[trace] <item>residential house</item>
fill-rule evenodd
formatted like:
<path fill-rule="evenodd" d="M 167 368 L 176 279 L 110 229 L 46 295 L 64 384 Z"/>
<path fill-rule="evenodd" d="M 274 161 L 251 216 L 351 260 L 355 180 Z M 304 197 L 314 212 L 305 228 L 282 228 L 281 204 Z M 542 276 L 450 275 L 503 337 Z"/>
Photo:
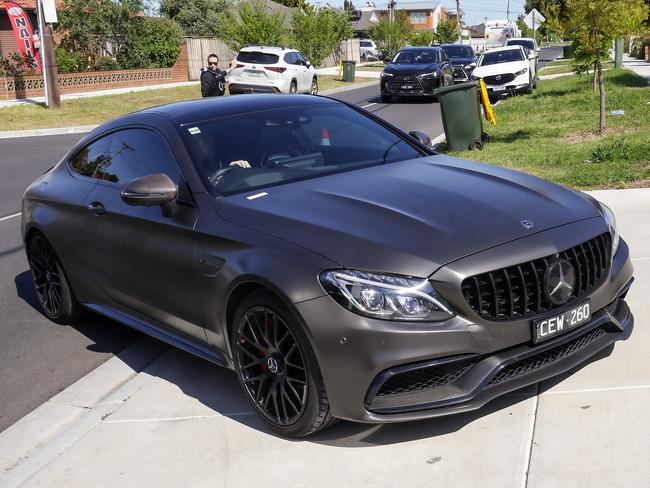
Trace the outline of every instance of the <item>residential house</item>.
<path fill-rule="evenodd" d="M 439 23 L 446 19 L 446 10 L 440 2 L 432 1 L 424 1 L 404 2 L 396 1 L 394 9 L 398 16 L 402 12 L 406 13 L 408 19 L 415 29 L 420 30 L 427 30 L 432 31 L 436 30 Z M 382 4 L 375 10 L 383 14 L 389 14 L 388 4 Z"/>

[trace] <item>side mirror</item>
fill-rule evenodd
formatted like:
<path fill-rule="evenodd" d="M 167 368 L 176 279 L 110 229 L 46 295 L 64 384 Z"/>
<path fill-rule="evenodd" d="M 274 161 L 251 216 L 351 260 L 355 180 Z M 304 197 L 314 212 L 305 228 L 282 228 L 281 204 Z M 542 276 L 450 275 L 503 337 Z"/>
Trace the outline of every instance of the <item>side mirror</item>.
<path fill-rule="evenodd" d="M 177 195 L 177 188 L 174 182 L 165 174 L 154 174 L 136 178 L 131 180 L 125 184 L 121 191 L 121 198 L 126 204 L 134 206 L 151 206 L 164 205 L 175 200 Z"/>
<path fill-rule="evenodd" d="M 310 62 L 308 61 L 306 61 L 305 66 L 308 68 L 312 67 L 311 66 Z"/>
<path fill-rule="evenodd" d="M 430 148 L 432 146 L 430 137 L 425 133 L 421 131 L 410 131 L 409 134 L 412 137 L 417 140 L 422 144 Z"/>

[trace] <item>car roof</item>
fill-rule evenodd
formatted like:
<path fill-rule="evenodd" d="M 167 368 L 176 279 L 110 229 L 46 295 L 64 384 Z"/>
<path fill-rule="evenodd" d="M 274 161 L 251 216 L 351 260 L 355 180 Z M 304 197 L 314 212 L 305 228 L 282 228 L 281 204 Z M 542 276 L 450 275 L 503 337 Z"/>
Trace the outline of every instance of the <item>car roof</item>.
<path fill-rule="evenodd" d="M 466 47 L 472 49 L 473 49 L 471 45 L 467 44 L 457 43 L 444 43 L 446 44 L 442 44 L 439 46 L 443 48 L 446 47 Z"/>
<path fill-rule="evenodd" d="M 129 116 L 140 116 L 144 114 L 155 114 L 164 116 L 170 119 L 178 125 L 234 115 L 245 112 L 250 112 L 284 107 L 330 105 L 342 103 L 336 100 L 324 97 L 309 95 L 254 94 L 234 95 L 223 97 L 213 97 L 172 103 L 149 108 L 123 116 L 119 119 L 121 124 L 128 123 Z"/>
<path fill-rule="evenodd" d="M 535 42 L 535 39 L 531 38 L 526 38 L 521 37 L 517 38 L 510 38 L 505 41 L 507 42 L 517 40 L 530 41 Z"/>
<path fill-rule="evenodd" d="M 255 45 L 253 46 L 247 46 L 241 49 L 240 52 L 267 52 L 276 54 L 296 51 L 296 49 L 289 48 L 276 46 L 267 46 Z"/>
<path fill-rule="evenodd" d="M 420 51 L 424 50 L 439 51 L 441 47 L 437 46 L 408 46 L 410 47 L 405 47 L 399 50 L 402 51 L 416 50 Z"/>

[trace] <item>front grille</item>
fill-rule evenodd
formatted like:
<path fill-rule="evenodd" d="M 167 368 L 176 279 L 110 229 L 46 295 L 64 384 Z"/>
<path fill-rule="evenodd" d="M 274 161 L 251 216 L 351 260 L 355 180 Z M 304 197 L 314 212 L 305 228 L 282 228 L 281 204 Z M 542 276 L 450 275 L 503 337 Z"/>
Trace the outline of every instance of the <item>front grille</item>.
<path fill-rule="evenodd" d="M 467 78 L 467 74 L 463 67 L 455 67 L 454 70 L 454 77 L 457 78 Z"/>
<path fill-rule="evenodd" d="M 422 86 L 418 79 L 415 75 L 396 75 L 391 87 L 392 91 L 411 92 L 419 92 L 423 90 Z"/>
<path fill-rule="evenodd" d="M 500 75 L 496 75 L 488 76 L 484 77 L 484 82 L 489 85 L 502 85 L 510 82 L 515 79 L 515 74 L 502 74 Z"/>
<path fill-rule="evenodd" d="M 511 364 L 502 369 L 499 373 L 490 380 L 488 387 L 500 384 L 530 373 L 566 358 L 586 347 L 607 333 L 603 327 L 599 327 L 588 332 L 566 343 L 557 346 Z"/>
<path fill-rule="evenodd" d="M 497 321 L 511 320 L 533 316 L 564 306 L 552 304 L 544 291 L 544 275 L 549 266 L 557 257 L 566 259 L 573 265 L 576 275 L 575 287 L 567 303 L 578 301 L 598 287 L 606 276 L 610 265 L 611 238 L 609 233 L 605 233 L 590 240 L 557 254 L 467 278 L 462 283 L 462 292 L 466 301 L 477 314 L 486 320 Z"/>
<path fill-rule="evenodd" d="M 463 375 L 476 363 L 476 359 L 467 359 L 444 364 L 415 369 L 395 374 L 382 384 L 376 396 L 381 397 L 441 388 L 453 383 Z"/>

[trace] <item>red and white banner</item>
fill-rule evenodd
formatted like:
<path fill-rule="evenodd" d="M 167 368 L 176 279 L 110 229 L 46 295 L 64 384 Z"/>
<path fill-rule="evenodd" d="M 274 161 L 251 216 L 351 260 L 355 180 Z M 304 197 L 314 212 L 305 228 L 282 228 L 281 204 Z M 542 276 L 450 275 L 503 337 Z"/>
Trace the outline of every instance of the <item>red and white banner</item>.
<path fill-rule="evenodd" d="M 34 45 L 34 36 L 30 21 L 26 13 L 23 8 L 14 2 L 8 1 L 4 1 L 4 5 L 10 20 L 16 40 L 22 55 L 26 59 L 25 64 L 27 68 L 33 70 L 37 73 L 41 73 L 41 63 L 39 54 Z"/>

